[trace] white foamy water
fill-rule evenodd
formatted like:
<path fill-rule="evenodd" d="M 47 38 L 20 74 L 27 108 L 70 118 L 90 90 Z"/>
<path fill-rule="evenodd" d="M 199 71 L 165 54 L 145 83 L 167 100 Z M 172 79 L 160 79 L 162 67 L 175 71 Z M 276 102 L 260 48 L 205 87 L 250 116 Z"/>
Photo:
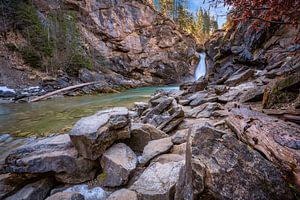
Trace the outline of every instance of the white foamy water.
<path fill-rule="evenodd" d="M 200 77 L 205 76 L 206 72 L 206 64 L 205 60 L 206 56 L 205 53 L 200 53 L 200 61 L 197 67 L 196 66 L 195 75 L 195 80 L 198 80 Z"/>
<path fill-rule="evenodd" d="M 0 91 L 5 92 L 10 92 L 15 93 L 15 90 L 13 89 L 11 89 L 5 86 L 0 86 Z"/>

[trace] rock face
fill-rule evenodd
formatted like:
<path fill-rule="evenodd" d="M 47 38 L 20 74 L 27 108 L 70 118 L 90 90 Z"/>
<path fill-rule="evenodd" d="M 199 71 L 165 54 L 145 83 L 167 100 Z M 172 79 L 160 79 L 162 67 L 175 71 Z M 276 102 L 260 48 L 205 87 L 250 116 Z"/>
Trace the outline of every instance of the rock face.
<path fill-rule="evenodd" d="M 125 139 L 130 137 L 129 126 L 128 108 L 120 107 L 118 108 L 114 108 L 98 112 L 94 115 L 80 119 L 75 125 L 69 134 L 74 145 L 78 151 L 80 155 L 88 159 L 95 160 L 99 158 L 109 146 L 113 144 L 116 140 Z"/>
<path fill-rule="evenodd" d="M 38 1 L 33 2 L 34 6 L 43 23 L 53 33 L 57 32 L 57 26 L 53 17 L 57 15 L 57 12 L 63 13 L 65 17 L 74 19 L 74 25 L 79 31 L 79 36 L 78 40 L 83 41 L 88 57 L 93 58 L 93 70 L 90 71 L 86 69 L 78 70 L 76 77 L 60 78 L 54 79 L 56 83 L 55 86 L 60 87 L 71 85 L 78 81 L 83 82 L 100 81 L 95 85 L 86 87 L 81 90 L 88 94 L 90 90 L 104 92 L 116 87 L 123 87 L 127 88 L 145 85 L 152 85 L 176 83 L 186 80 L 193 80 L 193 73 L 198 61 L 196 54 L 196 41 L 192 36 L 180 30 L 174 22 L 168 18 L 160 14 L 145 1 L 139 1 L 135 0 L 127 1 L 120 0 L 96 1 L 78 1 L 68 0 L 58 3 L 56 1 L 46 0 L 42 2 Z M 14 78 L 11 72 L 7 78 L 1 78 L 0 81 L 6 83 L 10 84 L 9 78 Z M 9 57 L 10 64 L 15 65 L 13 58 Z M 44 85 L 50 86 L 45 80 Z M 59 62 L 58 57 L 54 60 Z M 28 77 L 28 82 L 32 82 Z M 13 24 L 13 21 L 8 24 Z"/>
<path fill-rule="evenodd" d="M 67 183 L 79 183 L 93 179 L 96 173 L 99 164 L 95 161 L 88 160 L 78 155 L 77 151 L 73 146 L 69 137 L 67 134 L 60 135 L 46 138 L 35 141 L 20 147 L 13 151 L 7 156 L 3 169 L 4 173 L 43 173 L 54 172 L 57 180 Z"/>
<path fill-rule="evenodd" d="M 180 168 L 184 165 L 184 161 L 182 157 L 178 156 L 167 156 L 158 158 L 156 162 L 151 163 L 134 184 L 129 189 L 136 191 L 138 195 L 138 199 L 145 200 L 172 200 L 174 196 L 175 190 L 174 190 L 179 177 Z"/>
<path fill-rule="evenodd" d="M 293 198 L 289 192 L 288 188 L 282 177 L 283 174 L 271 163 L 265 159 L 257 152 L 238 140 L 232 133 L 227 133 L 214 129 L 207 125 L 205 125 L 193 129 L 187 146 L 186 163 L 186 169 L 182 171 L 186 180 L 177 185 L 178 191 L 183 191 L 182 194 L 177 196 L 177 199 L 201 199 L 209 196 L 215 199 L 289 199 Z M 185 189 L 180 190 L 181 186 Z"/>
<path fill-rule="evenodd" d="M 101 159 L 101 164 L 103 171 L 101 175 L 100 175 L 98 179 L 101 183 L 103 186 L 114 187 L 119 186 L 125 184 L 128 180 L 130 173 L 136 168 L 137 160 L 135 153 L 127 146 L 126 145 L 122 143 L 118 143 L 109 148 L 102 156 Z"/>
<path fill-rule="evenodd" d="M 109 196 L 107 200 L 138 200 L 136 192 L 126 189 L 123 189 L 119 190 L 113 193 Z"/>
<path fill-rule="evenodd" d="M 138 152 L 142 152 L 144 148 L 148 143 L 149 141 L 163 138 L 168 137 L 168 135 L 162 131 L 158 129 L 154 126 L 150 124 L 134 123 L 132 123 L 131 128 L 131 136 L 130 138 L 126 140 L 126 144 L 128 144 L 133 150 Z"/>
<path fill-rule="evenodd" d="M 16 199 L 25 200 L 44 200 L 53 185 L 53 179 L 49 178 L 47 178 L 27 185 L 20 190 L 15 194 L 6 198 L 6 200 L 18 200 Z"/>
<path fill-rule="evenodd" d="M 81 30 L 88 44 L 95 48 L 98 53 L 107 59 L 111 63 L 109 69 L 126 77 L 130 77 L 137 80 L 155 84 L 170 83 L 176 81 L 182 80 L 191 76 L 196 63 L 192 62 L 194 56 L 196 45 L 193 38 L 180 32 L 173 23 L 172 21 L 160 15 L 146 3 L 141 3 L 138 1 L 108 1 L 97 3 L 91 1 L 87 1 L 85 6 L 67 0 L 65 4 L 75 8 L 90 13 L 86 17 Z M 83 25 L 91 23 L 97 26 L 93 27 Z M 101 35 L 105 36 L 99 38 L 97 35 Z M 95 37 L 97 42 L 93 42 Z M 94 31 L 96 29 L 97 36 Z"/>

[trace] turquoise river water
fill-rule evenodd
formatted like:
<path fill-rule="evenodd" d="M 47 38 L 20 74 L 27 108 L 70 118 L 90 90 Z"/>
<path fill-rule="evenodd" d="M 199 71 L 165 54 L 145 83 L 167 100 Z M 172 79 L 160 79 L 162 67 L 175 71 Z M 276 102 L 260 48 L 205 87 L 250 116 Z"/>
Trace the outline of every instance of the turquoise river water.
<path fill-rule="evenodd" d="M 12 103 L 6 103 L 0 104 L 0 134 L 8 133 L 14 136 L 29 136 L 33 135 L 38 136 L 43 136 L 55 133 L 62 133 L 70 130 L 76 121 L 85 116 L 91 115 L 100 110 L 111 107 L 121 106 L 132 107 L 134 102 L 141 101 L 146 102 L 156 90 L 178 90 L 178 87 L 172 86 L 165 86 L 163 87 L 146 87 L 126 90 L 120 93 L 106 94 L 102 94 L 87 96 L 68 97 L 51 99 L 51 100 L 42 101 L 34 103 L 18 103 L 20 104 Z"/>

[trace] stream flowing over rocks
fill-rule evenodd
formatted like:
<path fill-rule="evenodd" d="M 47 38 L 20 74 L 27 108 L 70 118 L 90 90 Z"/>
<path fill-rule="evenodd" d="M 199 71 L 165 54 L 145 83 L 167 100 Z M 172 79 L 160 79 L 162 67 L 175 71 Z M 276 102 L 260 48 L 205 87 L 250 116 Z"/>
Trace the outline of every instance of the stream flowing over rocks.
<path fill-rule="evenodd" d="M 157 91 L 147 103 L 136 102 L 133 108 L 117 107 L 99 111 L 93 115 L 80 119 L 68 133 L 33 139 L 8 153 L 5 159 L 0 161 L 0 199 L 47 200 L 61 199 L 68 200 L 194 200 L 198 199 L 211 200 L 291 200 L 298 199 L 300 194 L 300 101 L 300 48 L 288 42 L 295 39 L 299 30 L 281 25 L 250 33 L 242 25 L 226 32 L 218 31 L 205 45 L 207 69 L 206 75 L 193 82 L 187 82 L 181 85 L 179 91 Z M 115 6 L 108 7 L 109 3 L 87 4 L 85 10 L 97 5 L 100 10 L 101 18 L 91 11 L 90 16 L 93 22 L 102 24 L 106 28 L 97 30 L 118 42 L 126 39 L 131 41 L 123 43 L 122 49 L 131 52 L 126 45 L 136 44 L 135 53 L 141 56 L 139 44 L 132 42 L 135 38 L 135 32 L 125 36 L 122 31 L 110 30 L 109 25 L 97 20 L 108 18 L 116 12 L 130 12 L 134 9 L 143 8 L 146 16 L 151 18 L 152 9 L 137 2 L 117 1 Z M 167 49 L 178 42 L 171 37 L 168 41 L 160 40 L 158 45 Z M 160 25 L 149 28 L 141 14 L 138 22 L 145 26 L 145 31 L 162 30 Z M 69 7 L 82 9 L 82 4 L 67 0 Z M 134 15 L 127 20 L 130 26 L 132 21 L 136 22 Z M 119 25 L 126 24 L 121 19 L 117 18 Z M 150 56 L 145 60 L 154 58 Z"/>

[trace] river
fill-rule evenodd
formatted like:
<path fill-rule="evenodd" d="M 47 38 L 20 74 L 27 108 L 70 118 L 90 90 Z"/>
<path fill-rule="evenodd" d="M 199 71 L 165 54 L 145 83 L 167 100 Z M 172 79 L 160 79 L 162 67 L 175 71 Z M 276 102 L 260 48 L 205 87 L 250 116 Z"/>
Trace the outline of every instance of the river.
<path fill-rule="evenodd" d="M 8 133 L 14 136 L 44 136 L 55 133 L 61 133 L 69 131 L 77 120 L 85 116 L 93 114 L 97 111 L 110 107 L 123 106 L 129 107 L 133 106 L 133 102 L 142 101 L 146 102 L 156 90 L 178 90 L 178 87 L 174 86 L 166 86 L 164 87 L 146 87 L 126 90 L 120 93 L 106 94 L 90 95 L 71 97 L 58 98 L 32 103 L 18 103 L 0 104 L 0 134 Z"/>

